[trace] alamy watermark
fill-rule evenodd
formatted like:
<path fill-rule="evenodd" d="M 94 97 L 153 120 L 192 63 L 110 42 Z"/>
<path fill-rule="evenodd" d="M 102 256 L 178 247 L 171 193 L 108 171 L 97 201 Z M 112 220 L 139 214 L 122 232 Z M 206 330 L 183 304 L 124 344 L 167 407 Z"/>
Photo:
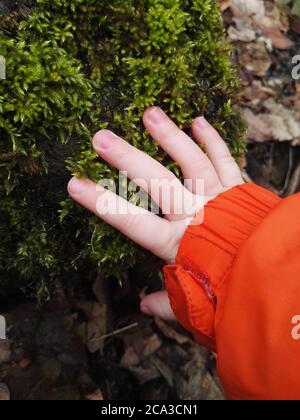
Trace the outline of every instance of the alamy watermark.
<path fill-rule="evenodd" d="M 149 212 L 158 215 L 162 212 L 166 215 L 177 216 L 178 219 L 186 219 L 187 224 L 202 224 L 204 211 L 198 212 L 204 208 L 205 203 L 204 194 L 204 179 L 185 179 L 183 184 L 176 178 L 156 178 L 146 179 L 140 178 L 129 181 L 127 172 L 123 171 L 119 173 L 118 183 L 111 179 L 103 179 L 98 182 L 96 190 L 98 196 L 96 200 L 96 209 L 100 216 L 109 215 L 137 215 L 146 214 Z"/>
<path fill-rule="evenodd" d="M 292 58 L 292 64 L 295 66 L 292 69 L 292 78 L 295 80 L 300 80 L 300 54 L 296 55 Z"/>
<path fill-rule="evenodd" d="M 292 319 L 291 324 L 292 322 L 293 327 L 291 333 L 293 340 L 299 341 L 300 339 L 300 315 L 295 315 Z"/>
<path fill-rule="evenodd" d="M 0 81 L 2 78 L 2 80 L 6 79 L 6 61 L 5 57 L 4 57 L 0 55 Z"/>
<path fill-rule="evenodd" d="M 0 340 L 5 340 L 6 338 L 6 321 L 5 317 L 0 315 Z"/>

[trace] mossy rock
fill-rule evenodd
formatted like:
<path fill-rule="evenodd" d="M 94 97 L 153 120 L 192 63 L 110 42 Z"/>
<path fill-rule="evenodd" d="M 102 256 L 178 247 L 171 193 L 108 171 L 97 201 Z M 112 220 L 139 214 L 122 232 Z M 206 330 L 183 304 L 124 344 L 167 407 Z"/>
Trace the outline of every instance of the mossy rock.
<path fill-rule="evenodd" d="M 71 173 L 97 180 L 102 177 L 116 177 L 116 172 L 97 157 L 91 147 L 91 139 L 95 130 L 108 127 L 136 146 L 167 165 L 178 175 L 178 167 L 166 157 L 144 131 L 141 122 L 142 112 L 151 105 L 159 105 L 186 131 L 193 117 L 203 114 L 220 131 L 235 156 L 240 156 L 244 147 L 244 127 L 234 106 L 238 100 L 239 84 L 230 60 L 231 52 L 226 40 L 217 3 L 211 0 L 77 0 L 38 0 L 16 3 L 20 9 L 7 10 L 8 15 L 2 17 L 0 23 L 0 54 L 7 59 L 7 80 L 0 80 L 0 182 L 0 294 L 9 284 L 11 289 L 32 284 L 41 300 L 57 279 L 71 282 L 93 276 L 98 267 L 107 274 L 121 279 L 127 268 L 134 265 L 142 252 L 132 243 L 67 198 L 66 185 Z"/>

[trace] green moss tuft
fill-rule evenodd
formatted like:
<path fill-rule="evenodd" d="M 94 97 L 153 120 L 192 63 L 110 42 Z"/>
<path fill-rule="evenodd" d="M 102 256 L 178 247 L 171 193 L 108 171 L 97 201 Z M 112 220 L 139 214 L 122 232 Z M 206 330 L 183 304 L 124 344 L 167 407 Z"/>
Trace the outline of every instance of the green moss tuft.
<path fill-rule="evenodd" d="M 243 150 L 244 127 L 233 106 L 237 99 L 238 82 L 230 61 L 230 48 L 226 42 L 217 4 L 212 0 L 56 0 L 36 0 L 28 16 L 19 23 L 9 25 L 7 17 L 0 33 L 0 55 L 7 58 L 7 80 L 0 81 L 0 163 L 1 167 L 0 214 L 0 282 L 15 277 L 26 283 L 51 284 L 55 279 L 80 277 L 82 268 L 94 269 L 99 265 L 108 273 L 120 277 L 126 268 L 134 264 L 139 254 L 136 246 L 109 227 L 72 203 L 66 196 L 66 182 L 71 173 L 96 179 L 114 176 L 116 172 L 97 158 L 91 148 L 90 139 L 97 129 L 109 127 L 134 145 L 177 171 L 176 167 L 157 147 L 144 131 L 140 120 L 144 109 L 154 104 L 162 106 L 181 127 L 185 128 L 195 116 L 203 114 L 211 121 L 224 137 L 235 156 L 240 156 Z"/>

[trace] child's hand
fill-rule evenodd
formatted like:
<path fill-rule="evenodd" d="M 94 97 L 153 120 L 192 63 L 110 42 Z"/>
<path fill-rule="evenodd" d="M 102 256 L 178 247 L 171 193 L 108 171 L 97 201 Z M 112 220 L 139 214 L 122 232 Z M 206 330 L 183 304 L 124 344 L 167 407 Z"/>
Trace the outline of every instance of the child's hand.
<path fill-rule="evenodd" d="M 93 140 L 94 149 L 102 158 L 121 171 L 126 171 L 129 178 L 133 180 L 146 191 L 159 206 L 165 215 L 164 219 L 152 213 L 128 203 L 122 198 L 88 180 L 72 178 L 67 189 L 72 198 L 137 243 L 155 254 L 169 263 L 173 263 L 177 253 L 179 242 L 184 233 L 191 218 L 207 202 L 226 190 L 243 182 L 239 168 L 230 153 L 226 145 L 215 130 L 204 118 L 200 117 L 195 119 L 192 126 L 194 136 L 197 142 L 205 146 L 206 154 L 197 146 L 195 142 L 176 126 L 160 108 L 154 107 L 146 111 L 143 118 L 144 124 L 149 133 L 172 158 L 178 163 L 187 182 L 187 188 L 169 171 L 156 161 L 107 130 L 103 130 L 97 133 Z M 141 308 L 145 313 L 159 316 L 166 319 L 174 319 L 166 292 L 159 292 L 142 299 Z M 197 180 L 204 180 L 204 190 L 200 197 L 196 194 Z M 114 211 L 118 208 L 119 212 Z"/>

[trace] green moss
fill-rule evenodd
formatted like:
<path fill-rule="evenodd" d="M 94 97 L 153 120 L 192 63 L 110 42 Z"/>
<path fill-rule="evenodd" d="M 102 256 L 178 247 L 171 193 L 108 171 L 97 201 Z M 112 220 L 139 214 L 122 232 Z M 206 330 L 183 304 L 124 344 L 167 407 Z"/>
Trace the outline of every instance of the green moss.
<path fill-rule="evenodd" d="M 108 127 L 124 137 L 128 141 L 166 164 L 177 173 L 177 168 L 157 147 L 144 131 L 141 122 L 141 116 L 146 107 L 154 104 L 159 105 L 184 129 L 196 115 L 205 115 L 222 134 L 235 156 L 242 154 L 244 127 L 232 105 L 237 101 L 238 82 L 230 61 L 230 48 L 226 42 L 217 4 L 211 0 L 53 0 L 36 0 L 28 16 L 16 25 L 5 22 L 0 33 L 0 55 L 7 58 L 7 80 L 0 81 L 0 164 L 1 168 L 0 213 L 0 267 L 0 281 L 14 276 L 31 283 L 49 284 L 56 279 L 80 277 L 83 269 L 94 270 L 99 264 L 107 273 L 120 277 L 128 267 L 134 264 L 140 252 L 136 246 L 96 218 L 72 203 L 66 196 L 66 183 L 71 173 L 97 180 L 102 176 L 109 177 L 115 176 L 114 170 L 97 158 L 91 148 L 90 139 L 97 129 Z"/>

